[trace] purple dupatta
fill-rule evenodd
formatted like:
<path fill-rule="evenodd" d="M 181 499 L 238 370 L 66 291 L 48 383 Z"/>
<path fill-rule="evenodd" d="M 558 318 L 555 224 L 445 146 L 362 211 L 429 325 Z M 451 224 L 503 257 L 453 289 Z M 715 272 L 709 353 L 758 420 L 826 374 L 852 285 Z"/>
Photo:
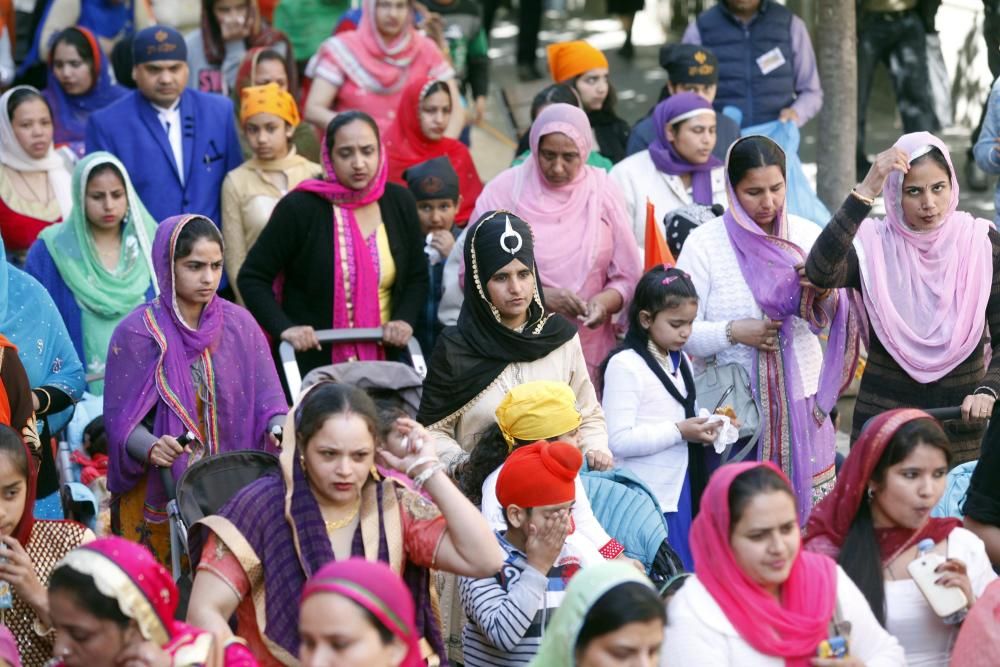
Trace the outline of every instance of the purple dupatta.
<path fill-rule="evenodd" d="M 712 105 L 699 95 L 692 92 L 685 92 L 672 95 L 658 104 L 653 111 L 656 139 L 648 148 L 653 163 L 660 172 L 678 176 L 691 173 L 692 198 L 696 203 L 711 206 L 713 202 L 711 171 L 723 163 L 712 154 L 704 163 L 696 164 L 688 161 L 679 154 L 666 135 L 666 126 L 704 113 L 716 115 Z"/>
<path fill-rule="evenodd" d="M 796 266 L 805 263 L 807 253 L 789 240 L 789 223 L 784 206 L 777 212 L 772 235 L 767 235 L 741 207 L 726 171 L 728 205 L 724 217 L 724 223 L 740 267 L 741 273 L 765 316 L 781 322 L 778 353 L 754 351 L 754 371 L 751 378 L 752 390 L 761 412 L 762 435 L 758 447 L 758 459 L 776 463 L 792 482 L 796 494 L 800 523 L 804 523 L 813 505 L 832 488 L 834 481 L 835 431 L 828 415 L 853 377 L 859 357 L 860 332 L 856 306 L 846 290 L 834 290 L 827 295 L 815 289 L 801 287 Z M 805 396 L 793 343 L 793 317 L 803 318 L 817 336 L 829 326 L 829 338 L 816 395 Z"/>
<path fill-rule="evenodd" d="M 192 527 L 191 569 L 195 570 L 209 530 L 236 552 L 250 582 L 255 579 L 250 570 L 262 572 L 263 590 L 252 589 L 250 593 L 258 619 L 265 619 L 258 627 L 272 656 L 288 665 L 297 660 L 299 643 L 299 603 L 306 581 L 326 564 L 336 559 L 323 517 L 298 456 L 296 420 L 294 412 L 286 418 L 280 458 L 281 474 L 267 475 L 244 488 L 214 515 L 201 520 Z M 376 468 L 361 490 L 360 520 L 351 543 L 351 556 L 386 563 L 402 577 L 414 600 L 416 608 L 416 630 L 420 638 L 426 639 L 445 667 L 449 664 L 431 596 L 430 570 L 408 562 L 403 552 L 402 510 L 397 492 L 400 487 L 409 488 L 409 480 Z M 247 544 L 253 554 L 237 550 L 237 544 Z"/>
<path fill-rule="evenodd" d="M 192 454 L 179 457 L 171 470 L 177 479 L 191 463 L 207 455 L 250 448 L 269 448 L 267 428 L 271 419 L 288 411 L 266 339 L 260 328 L 246 310 L 215 296 L 205 307 L 197 330 L 186 325 L 178 310 L 173 277 L 174 255 L 178 236 L 187 223 L 201 216 L 186 215 L 169 218 L 158 226 L 152 249 L 152 258 L 161 295 L 133 311 L 117 327 L 111 339 L 106 369 L 104 417 L 109 441 L 109 491 L 122 495 L 147 478 L 146 520 L 165 521 L 166 495 L 159 474 L 127 453 L 126 441 L 135 429 L 152 415 L 152 434 L 180 436 L 188 430 L 197 435 L 197 442 L 191 444 Z M 200 373 L 203 390 L 200 398 L 192 375 Z"/>

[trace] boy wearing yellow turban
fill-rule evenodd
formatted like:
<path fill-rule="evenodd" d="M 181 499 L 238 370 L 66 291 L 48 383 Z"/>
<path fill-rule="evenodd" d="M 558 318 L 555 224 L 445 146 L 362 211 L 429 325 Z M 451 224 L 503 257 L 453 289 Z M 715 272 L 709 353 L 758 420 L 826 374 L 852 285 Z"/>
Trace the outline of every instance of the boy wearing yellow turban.
<path fill-rule="evenodd" d="M 488 431 L 477 444 L 471 455 L 468 467 L 463 474 L 462 487 L 474 500 L 477 494 L 469 493 L 470 487 L 478 482 L 481 496 L 481 509 L 495 530 L 504 530 L 506 526 L 503 510 L 496 494 L 497 480 L 510 453 L 527 444 L 539 441 L 560 441 L 578 446 L 578 432 L 582 417 L 576 406 L 576 398 L 570 386 L 566 382 L 536 381 L 516 386 L 508 392 L 496 410 L 497 424 L 495 430 Z M 604 559 L 624 558 L 624 546 L 607 534 L 594 515 L 579 476 L 575 478 L 576 500 L 572 513 L 574 530 L 567 540 L 568 547 L 576 551 L 584 565 Z M 588 463 L 593 466 L 588 455 Z"/>

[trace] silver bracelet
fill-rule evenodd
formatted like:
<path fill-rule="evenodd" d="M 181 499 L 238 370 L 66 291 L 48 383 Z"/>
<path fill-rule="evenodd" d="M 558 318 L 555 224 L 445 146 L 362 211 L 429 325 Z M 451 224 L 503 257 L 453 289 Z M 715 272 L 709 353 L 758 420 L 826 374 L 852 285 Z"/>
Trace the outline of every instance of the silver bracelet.
<path fill-rule="evenodd" d="M 439 462 L 437 462 L 420 473 L 414 480 L 414 486 L 416 490 L 420 491 L 425 484 L 437 473 L 445 470 L 445 465 Z"/>
<path fill-rule="evenodd" d="M 405 473 L 408 477 L 413 477 L 412 472 L 417 468 L 422 465 L 429 463 L 435 462 L 439 459 L 429 456 L 423 456 L 419 457 L 414 461 L 406 468 Z"/>
<path fill-rule="evenodd" d="M 974 390 L 973 394 L 977 394 L 983 392 L 987 392 L 996 400 L 998 396 L 997 392 L 993 389 L 987 386 L 980 386 Z"/>

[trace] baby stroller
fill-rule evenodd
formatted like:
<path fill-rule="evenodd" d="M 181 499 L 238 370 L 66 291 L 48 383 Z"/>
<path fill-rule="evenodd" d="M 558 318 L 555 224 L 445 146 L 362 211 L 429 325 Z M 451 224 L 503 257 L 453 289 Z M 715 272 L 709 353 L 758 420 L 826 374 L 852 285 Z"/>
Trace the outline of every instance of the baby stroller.
<path fill-rule="evenodd" d="M 167 510 L 170 526 L 173 575 L 182 590 L 182 606 L 186 608 L 185 586 L 189 591 L 190 581 L 182 570 L 182 556 L 201 546 L 188 543 L 188 529 L 197 521 L 216 512 L 241 489 L 266 474 L 280 474 L 278 458 L 274 454 L 258 450 L 243 450 L 207 457 L 192 464 L 173 485 L 169 468 L 160 469 L 169 499 Z M 427 368 L 416 338 L 411 338 L 408 348 L 413 367 L 398 362 L 386 361 L 351 362 L 320 367 L 309 373 L 303 383 L 293 346 L 283 341 L 279 348 L 282 371 L 293 396 L 298 396 L 301 389 L 326 379 L 352 384 L 364 390 L 380 403 L 389 402 L 413 415 L 419 405 L 422 380 Z M 381 328 L 316 331 L 320 343 L 359 341 L 380 341 L 383 337 Z M 274 433 L 281 440 L 280 433 Z"/>

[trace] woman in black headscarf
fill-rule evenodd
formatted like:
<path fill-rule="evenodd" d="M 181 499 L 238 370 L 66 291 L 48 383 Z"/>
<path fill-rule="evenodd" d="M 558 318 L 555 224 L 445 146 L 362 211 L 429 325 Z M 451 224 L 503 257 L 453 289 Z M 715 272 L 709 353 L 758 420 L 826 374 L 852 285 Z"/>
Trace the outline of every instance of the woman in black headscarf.
<path fill-rule="evenodd" d="M 583 418 L 578 439 L 592 469 L 610 467 L 611 461 L 603 413 L 588 374 L 575 326 L 558 315 L 545 313 L 534 256 L 533 238 L 528 224 L 507 211 L 491 211 L 484 214 L 470 231 L 464 250 L 465 267 L 464 300 L 457 325 L 443 331 L 431 360 L 418 418 L 432 433 L 440 459 L 454 472 L 482 434 L 495 420 L 495 410 L 511 387 L 535 380 L 565 381 L 573 388 Z"/>
<path fill-rule="evenodd" d="M 534 241 L 528 224 L 508 211 L 488 211 L 468 230 L 464 253 L 464 300 L 456 326 L 443 330 L 433 353 L 417 419 L 428 427 L 440 460 L 449 466 L 449 473 L 457 478 L 475 444 L 496 420 L 495 410 L 512 386 L 538 380 L 563 381 L 573 388 L 582 418 L 577 440 L 592 469 L 608 469 L 612 462 L 603 412 L 592 385 L 575 326 L 557 314 L 546 314 L 534 256 Z M 440 603 L 443 630 L 451 661 L 461 662 L 461 632 L 465 621 L 454 578 L 443 579 Z"/>

